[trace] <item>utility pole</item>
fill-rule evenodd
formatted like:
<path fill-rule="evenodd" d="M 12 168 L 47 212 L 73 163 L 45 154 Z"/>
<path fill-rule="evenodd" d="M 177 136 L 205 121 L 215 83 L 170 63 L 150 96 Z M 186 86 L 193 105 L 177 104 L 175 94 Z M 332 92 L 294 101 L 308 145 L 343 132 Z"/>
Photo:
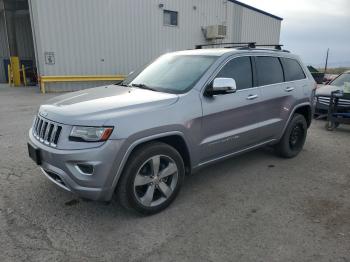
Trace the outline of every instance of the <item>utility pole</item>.
<path fill-rule="evenodd" d="M 325 65 L 324 74 L 326 74 L 328 62 L 329 52 L 329 48 L 327 49 L 326 60 Z"/>

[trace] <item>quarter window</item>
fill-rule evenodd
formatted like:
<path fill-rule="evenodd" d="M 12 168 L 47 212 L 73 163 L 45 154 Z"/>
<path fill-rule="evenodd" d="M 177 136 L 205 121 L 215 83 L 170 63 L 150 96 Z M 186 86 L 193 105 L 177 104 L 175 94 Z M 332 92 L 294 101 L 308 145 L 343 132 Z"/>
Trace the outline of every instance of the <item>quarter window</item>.
<path fill-rule="evenodd" d="M 303 70 L 298 62 L 294 59 L 285 58 L 281 58 L 285 75 L 285 80 L 288 81 L 292 81 L 299 80 L 307 78 L 306 77 Z"/>
<path fill-rule="evenodd" d="M 177 26 L 178 24 L 178 12 L 175 11 L 165 10 L 164 9 L 163 20 L 164 25 Z"/>
<path fill-rule="evenodd" d="M 241 57 L 233 59 L 226 64 L 218 74 L 217 77 L 228 78 L 233 78 L 236 82 L 237 90 L 242 89 L 251 88 L 253 85 L 252 69 L 250 57 Z"/>
<path fill-rule="evenodd" d="M 284 82 L 283 70 L 280 62 L 278 58 L 276 57 L 260 56 L 256 57 L 256 63 L 258 78 L 258 82 L 260 86 L 274 84 Z"/>

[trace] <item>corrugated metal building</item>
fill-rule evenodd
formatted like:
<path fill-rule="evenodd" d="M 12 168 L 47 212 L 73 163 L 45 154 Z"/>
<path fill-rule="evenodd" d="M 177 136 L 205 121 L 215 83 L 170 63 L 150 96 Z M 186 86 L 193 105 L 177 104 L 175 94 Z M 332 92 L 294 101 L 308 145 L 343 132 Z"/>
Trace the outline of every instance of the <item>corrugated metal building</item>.
<path fill-rule="evenodd" d="M 24 46 L 30 45 L 35 51 L 37 69 L 39 76 L 84 75 L 104 75 L 127 74 L 165 52 L 194 48 L 196 44 L 202 44 L 218 42 L 245 42 L 252 41 L 262 44 L 279 43 L 280 31 L 282 18 L 278 17 L 234 0 L 73 0 L 29 0 L 28 6 L 32 29 L 24 28 L 30 24 L 21 24 L 23 31 L 33 33 L 33 41 L 23 39 Z M 205 36 L 205 28 L 212 25 L 226 25 L 226 36 L 222 39 L 207 40 Z M 70 90 L 91 86 L 97 83 L 86 83 L 48 84 L 47 89 Z M 5 45 L 3 36 L 0 40 L 0 52 Z M 26 58 L 31 57 L 30 53 L 25 53 Z M 0 36 L 2 23 L 0 18 Z M 18 44 L 23 40 L 16 39 Z"/>

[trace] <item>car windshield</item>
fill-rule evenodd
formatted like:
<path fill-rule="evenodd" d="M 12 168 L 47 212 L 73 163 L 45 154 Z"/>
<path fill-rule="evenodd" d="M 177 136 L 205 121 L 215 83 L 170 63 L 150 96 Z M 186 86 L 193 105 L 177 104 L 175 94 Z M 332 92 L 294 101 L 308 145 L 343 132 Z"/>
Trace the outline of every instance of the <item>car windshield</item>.
<path fill-rule="evenodd" d="M 345 83 L 349 83 L 350 86 L 350 73 L 345 73 L 341 75 L 335 79 L 331 82 L 328 84 L 331 85 L 341 87 L 345 86 Z"/>
<path fill-rule="evenodd" d="M 213 63 L 218 58 L 215 56 L 189 55 L 182 55 L 166 54 L 157 59 L 152 63 L 144 68 L 138 73 L 131 74 L 122 84 L 156 91 L 174 93 L 182 93 L 186 92 L 192 88 L 206 71 Z"/>

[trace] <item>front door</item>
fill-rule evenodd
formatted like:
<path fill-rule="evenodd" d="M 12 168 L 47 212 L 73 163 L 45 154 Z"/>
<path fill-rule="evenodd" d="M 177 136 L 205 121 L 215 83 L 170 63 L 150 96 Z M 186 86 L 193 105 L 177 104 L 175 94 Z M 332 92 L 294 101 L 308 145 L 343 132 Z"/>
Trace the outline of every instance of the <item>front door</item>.
<path fill-rule="evenodd" d="M 259 87 L 254 87 L 254 83 L 252 65 L 252 59 L 248 56 L 230 59 L 215 77 L 233 78 L 236 82 L 237 90 L 235 93 L 221 95 L 217 95 L 210 97 L 202 96 L 202 103 L 203 112 L 202 125 L 201 142 L 200 146 L 201 162 L 205 162 L 216 159 L 247 148 L 257 144 L 262 141 L 259 136 L 259 132 L 261 117 L 260 113 L 262 109 L 260 104 L 261 98 L 261 91 Z"/>

